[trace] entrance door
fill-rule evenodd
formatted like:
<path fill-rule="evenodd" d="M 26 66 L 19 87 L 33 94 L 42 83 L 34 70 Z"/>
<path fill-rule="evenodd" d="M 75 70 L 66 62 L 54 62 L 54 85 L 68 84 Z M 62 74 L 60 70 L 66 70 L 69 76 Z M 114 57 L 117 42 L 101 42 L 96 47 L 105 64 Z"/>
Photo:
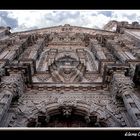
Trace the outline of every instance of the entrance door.
<path fill-rule="evenodd" d="M 91 123 L 87 123 L 84 117 L 79 115 L 74 115 L 74 114 L 70 116 L 67 117 L 62 115 L 63 114 L 61 114 L 57 115 L 51 116 L 49 121 L 50 122 L 46 121 L 46 116 L 38 116 L 38 121 L 37 121 L 34 119 L 30 121 L 29 122 L 27 125 L 27 127 L 100 127 L 104 126 L 103 127 L 107 125 L 103 124 L 100 124 L 96 122 L 96 118 L 92 118 L 90 122 Z"/>
<path fill-rule="evenodd" d="M 54 115 L 56 116 L 52 116 L 49 122 L 46 126 L 47 127 L 86 127 L 89 125 L 87 125 L 85 120 L 84 117 L 77 115 L 73 115 L 67 118 L 61 115 Z"/>

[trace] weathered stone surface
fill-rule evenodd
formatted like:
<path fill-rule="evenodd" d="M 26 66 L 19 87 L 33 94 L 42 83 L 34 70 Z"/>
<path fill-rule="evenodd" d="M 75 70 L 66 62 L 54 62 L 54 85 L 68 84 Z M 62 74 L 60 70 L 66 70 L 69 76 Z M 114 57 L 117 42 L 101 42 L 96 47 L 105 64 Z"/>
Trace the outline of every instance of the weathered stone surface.
<path fill-rule="evenodd" d="M 140 126 L 140 99 L 138 95 L 140 78 L 139 71 L 140 60 L 138 55 L 140 50 L 138 45 L 140 41 L 139 37 L 140 25 L 137 23 L 129 24 L 126 22 L 122 22 L 112 21 L 103 28 L 106 30 L 101 30 L 72 26 L 68 24 L 65 25 L 23 32 L 11 33 L 10 35 L 9 28 L 0 28 L 1 32 L 0 37 L 0 116 L 0 127 L 81 127 L 123 127 L 132 126 L 136 127 Z"/>

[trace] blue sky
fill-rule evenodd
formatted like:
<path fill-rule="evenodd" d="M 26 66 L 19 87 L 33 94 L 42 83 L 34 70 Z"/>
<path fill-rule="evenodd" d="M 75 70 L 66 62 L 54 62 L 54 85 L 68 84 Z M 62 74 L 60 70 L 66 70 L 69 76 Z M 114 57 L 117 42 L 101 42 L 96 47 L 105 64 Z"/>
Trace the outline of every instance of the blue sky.
<path fill-rule="evenodd" d="M 0 10 L 0 26 L 9 26 L 13 29 L 11 29 L 12 32 L 23 31 L 28 30 L 41 28 L 53 26 L 68 24 L 78 26 L 93 28 L 98 28 L 100 29 L 107 23 L 111 20 L 126 21 L 128 21 L 130 23 L 134 21 L 136 21 L 140 22 L 140 10 Z"/>

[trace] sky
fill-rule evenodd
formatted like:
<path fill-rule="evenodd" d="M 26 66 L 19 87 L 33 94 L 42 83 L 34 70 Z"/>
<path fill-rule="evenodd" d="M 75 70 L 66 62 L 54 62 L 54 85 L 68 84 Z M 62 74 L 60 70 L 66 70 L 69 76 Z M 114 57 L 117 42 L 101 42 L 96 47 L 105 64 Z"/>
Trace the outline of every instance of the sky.
<path fill-rule="evenodd" d="M 123 21 L 127 21 L 130 23 L 134 22 L 135 21 L 140 22 L 140 10 L 0 10 L 0 26 L 10 26 L 11 28 L 11 32 L 16 32 L 29 30 L 43 28 L 54 26 L 64 25 L 65 24 L 69 24 L 74 26 L 89 27 L 89 28 L 102 29 L 104 25 L 108 23 L 111 20 Z"/>

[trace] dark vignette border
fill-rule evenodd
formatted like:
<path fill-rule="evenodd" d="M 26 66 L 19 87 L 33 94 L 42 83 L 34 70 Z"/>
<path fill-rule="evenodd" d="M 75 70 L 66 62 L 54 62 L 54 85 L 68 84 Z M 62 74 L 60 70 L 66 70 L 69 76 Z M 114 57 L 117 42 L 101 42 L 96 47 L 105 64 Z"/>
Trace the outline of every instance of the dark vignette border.
<path fill-rule="evenodd" d="M 110 10 L 117 9 L 140 9 L 139 5 L 140 3 L 140 1 L 138 0 L 38 0 L 40 1 L 36 0 L 2 0 L 0 5 L 0 9 L 51 9 L 86 9 L 106 9 Z"/>
<path fill-rule="evenodd" d="M 128 9 L 132 10 L 135 9 L 140 9 L 140 4 L 139 0 L 128 1 L 126 0 L 80 0 L 67 0 L 63 1 L 53 0 L 44 0 L 40 1 L 36 0 L 29 1 L 25 0 L 11 0 L 5 1 L 7 0 L 2 0 L 0 6 L 0 10 L 10 10 L 14 9 L 19 10 L 23 10 L 21 9 L 27 10 L 31 9 L 38 10 L 42 9 L 47 10 L 59 9 L 58 10 L 64 9 L 73 10 L 77 9 L 82 10 L 88 10 L 101 9 L 106 10 L 104 9 L 110 10 L 117 9 L 115 10 L 123 9 L 121 10 Z M 22 139 L 20 138 L 27 139 L 27 138 L 34 139 L 71 139 L 75 138 L 76 139 L 91 139 L 102 138 L 106 139 L 111 138 L 111 139 L 121 137 L 129 137 L 130 139 L 133 137 L 139 137 L 140 135 L 140 130 L 123 130 L 125 131 L 119 130 L 115 130 L 111 129 L 113 130 L 86 130 L 59 130 L 55 131 L 53 130 L 0 130 L 0 137 L 6 139 Z M 131 134 L 133 135 L 127 136 L 127 135 Z"/>
<path fill-rule="evenodd" d="M 39 139 L 51 139 L 49 140 L 56 139 L 54 140 L 62 139 L 66 140 L 67 139 L 73 140 L 74 139 L 82 139 L 86 140 L 102 138 L 102 139 L 106 139 L 110 138 L 112 140 L 112 139 L 125 138 L 129 138 L 131 139 L 135 137 L 136 138 L 140 137 L 140 130 L 122 130 L 124 131 L 116 130 L 111 130 L 113 131 L 107 130 L 73 130 L 10 130 L 4 130 L 0 131 L 1 138 L 7 139 L 11 138 L 15 140 L 18 139 Z"/>

